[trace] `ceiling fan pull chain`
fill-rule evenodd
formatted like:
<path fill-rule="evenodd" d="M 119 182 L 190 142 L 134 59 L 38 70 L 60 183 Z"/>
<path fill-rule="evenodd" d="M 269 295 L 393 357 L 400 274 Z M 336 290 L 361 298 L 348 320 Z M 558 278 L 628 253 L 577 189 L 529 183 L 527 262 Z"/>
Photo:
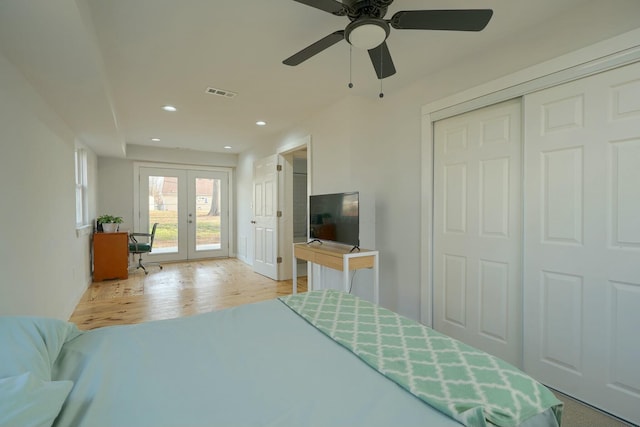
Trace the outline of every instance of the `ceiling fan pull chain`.
<path fill-rule="evenodd" d="M 349 48 L 349 82 L 348 86 L 349 88 L 353 88 L 352 77 L 352 47 L 350 43 Z"/>
<path fill-rule="evenodd" d="M 381 75 L 383 75 L 382 70 L 383 72 L 383 54 L 381 49 L 380 51 L 380 69 Z M 380 90 L 379 97 L 382 98 L 384 97 L 383 89 L 382 87 L 383 83 L 383 79 L 381 76 L 380 81 Z"/>

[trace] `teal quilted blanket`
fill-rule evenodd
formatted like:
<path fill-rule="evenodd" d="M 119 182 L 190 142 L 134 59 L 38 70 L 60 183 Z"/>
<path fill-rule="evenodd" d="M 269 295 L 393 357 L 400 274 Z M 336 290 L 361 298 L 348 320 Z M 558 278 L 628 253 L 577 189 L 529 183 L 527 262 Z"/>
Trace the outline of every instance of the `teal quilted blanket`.
<path fill-rule="evenodd" d="M 423 401 L 467 426 L 487 426 L 489 422 L 498 426 L 516 426 L 531 417 L 551 407 L 560 426 L 562 403 L 545 387 L 518 369 L 498 358 L 471 347 L 400 315 L 348 294 L 331 290 L 324 290 L 283 297 L 279 299 L 316 328 L 352 352 L 369 365 Z"/>

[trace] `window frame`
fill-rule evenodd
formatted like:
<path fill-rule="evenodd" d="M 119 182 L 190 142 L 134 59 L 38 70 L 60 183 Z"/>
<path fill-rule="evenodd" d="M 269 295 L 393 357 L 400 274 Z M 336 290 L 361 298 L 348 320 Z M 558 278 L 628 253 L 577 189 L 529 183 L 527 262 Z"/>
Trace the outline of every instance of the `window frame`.
<path fill-rule="evenodd" d="M 75 179 L 75 199 L 76 227 L 79 228 L 89 225 L 88 212 L 88 177 L 87 179 L 88 158 L 86 150 L 80 147 L 76 147 L 74 151 Z"/>

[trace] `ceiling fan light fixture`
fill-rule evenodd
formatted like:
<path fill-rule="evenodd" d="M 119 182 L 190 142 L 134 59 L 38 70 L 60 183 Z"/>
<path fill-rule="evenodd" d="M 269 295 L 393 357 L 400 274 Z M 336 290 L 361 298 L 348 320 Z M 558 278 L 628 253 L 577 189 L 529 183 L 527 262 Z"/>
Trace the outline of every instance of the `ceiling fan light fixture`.
<path fill-rule="evenodd" d="M 335 31 L 296 53 L 283 61 L 285 65 L 296 66 L 343 40 L 358 48 L 367 50 L 377 76 L 381 80 L 394 75 L 396 71 L 386 40 L 390 33 L 390 28 L 397 30 L 477 31 L 484 30 L 494 12 L 490 9 L 454 9 L 412 10 L 398 11 L 389 19 L 384 19 L 389 7 L 395 0 L 293 0 L 299 3 L 339 16 L 346 16 L 350 21 L 344 30 Z M 349 87 L 354 87 L 350 82 Z"/>
<path fill-rule="evenodd" d="M 353 22 L 347 26 L 345 33 L 345 37 L 350 44 L 357 48 L 368 50 L 375 48 L 384 42 L 390 33 L 390 28 L 385 20 L 373 18 L 364 18 Z"/>

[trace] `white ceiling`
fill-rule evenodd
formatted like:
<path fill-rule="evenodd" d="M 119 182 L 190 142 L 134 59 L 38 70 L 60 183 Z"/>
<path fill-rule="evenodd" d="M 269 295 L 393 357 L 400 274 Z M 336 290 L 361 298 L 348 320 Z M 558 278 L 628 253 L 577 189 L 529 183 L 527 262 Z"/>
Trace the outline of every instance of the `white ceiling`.
<path fill-rule="evenodd" d="M 353 50 L 352 77 L 355 87 L 349 90 L 349 44 L 341 42 L 295 68 L 283 65 L 282 60 L 333 31 L 343 29 L 349 20 L 288 0 L 0 0 L 0 52 L 14 64 L 77 135 L 100 155 L 124 156 L 127 144 L 226 152 L 224 145 L 233 146 L 231 152 L 240 152 L 293 126 L 349 94 L 377 98 L 380 86 L 366 52 Z M 473 8 L 492 8 L 495 14 L 486 29 L 479 33 L 393 30 L 387 41 L 398 73 L 382 82 L 387 95 L 451 66 L 466 67 L 472 72 L 485 74 L 487 80 L 640 27 L 640 0 L 395 0 L 386 17 L 399 10 Z M 205 94 L 207 86 L 238 93 L 231 99 Z M 159 108 L 167 103 L 177 106 L 178 113 L 166 113 Z M 255 121 L 265 120 L 269 125 L 257 128 Z"/>

